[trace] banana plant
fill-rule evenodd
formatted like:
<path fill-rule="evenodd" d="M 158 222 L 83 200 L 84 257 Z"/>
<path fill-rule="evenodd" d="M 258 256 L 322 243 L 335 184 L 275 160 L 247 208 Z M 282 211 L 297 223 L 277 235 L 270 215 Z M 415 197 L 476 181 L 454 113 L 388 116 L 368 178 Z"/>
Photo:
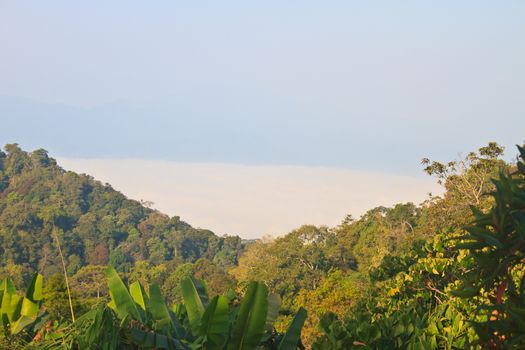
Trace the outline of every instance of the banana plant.
<path fill-rule="evenodd" d="M 108 282 L 111 299 L 109 306 L 116 314 L 121 321 L 121 325 L 124 329 L 125 342 L 130 342 L 144 348 L 173 349 L 184 349 L 188 348 L 179 341 L 185 337 L 185 332 L 174 314 L 167 306 L 162 296 L 158 285 L 152 284 L 149 289 L 149 294 L 146 293 L 141 285 L 137 282 L 132 283 L 128 289 L 112 266 L 106 270 L 106 277 Z"/>
<path fill-rule="evenodd" d="M 182 281 L 181 287 L 184 303 L 184 307 L 189 322 L 191 333 L 196 338 L 191 342 L 193 347 L 198 346 L 208 350 L 223 349 L 227 341 L 230 327 L 230 314 L 229 299 L 224 296 L 215 296 L 210 302 L 205 284 L 199 281 L 189 278 Z"/>
<path fill-rule="evenodd" d="M 11 279 L 5 277 L 0 286 L 0 315 L 2 326 L 2 332 L 7 335 L 8 334 L 14 335 L 19 333 L 25 328 L 35 322 L 39 315 L 41 302 L 43 298 L 42 291 L 42 275 L 35 273 L 32 277 L 28 288 L 24 296 L 19 295 Z"/>
<path fill-rule="evenodd" d="M 213 297 L 210 301 L 205 283 L 191 278 L 182 281 L 181 288 L 184 303 L 172 309 L 168 308 L 158 286 L 152 283 L 147 294 L 138 282 L 132 283 L 128 289 L 115 270 L 110 266 L 106 271 L 111 299 L 109 305 L 120 321 L 124 336 L 123 343 L 134 344 L 142 348 L 175 349 L 238 350 L 249 350 L 263 347 L 275 334 L 273 325 L 278 315 L 280 301 L 278 297 L 270 293 L 263 283 L 251 282 L 239 307 L 230 307 L 230 298 L 220 295 Z M 300 333 L 306 317 L 306 311 L 302 308 L 292 321 L 286 334 L 275 337 L 278 341 L 271 347 L 280 350 L 295 350 L 300 342 Z"/>
<path fill-rule="evenodd" d="M 269 305 L 272 305 L 268 300 L 268 289 L 264 284 L 256 282 L 251 282 L 242 301 L 233 327 L 231 340 L 228 346 L 228 350 L 237 350 L 254 349 L 259 343 L 268 327 L 266 325 L 267 316 L 273 312 L 268 312 Z M 279 307 L 279 303 L 273 305 Z"/>
<path fill-rule="evenodd" d="M 32 346 L 39 349 L 54 349 L 59 346 L 65 349 L 99 348 L 104 350 L 169 349 L 243 350 L 262 349 L 293 350 L 300 346 L 300 333 L 306 318 L 306 310 L 300 309 L 285 334 L 276 333 L 273 326 L 279 312 L 280 298 L 270 293 L 263 283 L 251 282 L 239 306 L 233 305 L 233 297 L 218 295 L 210 300 L 205 283 L 192 278 L 184 280 L 181 285 L 184 303 L 169 309 L 157 284 L 152 284 L 147 292 L 138 282 L 131 283 L 128 288 L 113 267 L 108 267 L 106 274 L 111 300 L 107 306 L 100 306 L 81 316 L 75 321 L 56 330 L 41 332 L 39 340 L 33 339 Z M 35 274 L 24 296 L 19 296 L 11 280 L 5 279 L 0 286 L 0 314 L 3 327 L 2 331 L 7 335 L 18 333 L 37 319 L 42 298 L 42 275 Z"/>
<path fill-rule="evenodd" d="M 193 345 L 199 344 L 200 348 L 212 350 L 249 350 L 258 348 L 261 344 L 272 336 L 274 322 L 278 315 L 281 300 L 275 295 L 269 293 L 267 288 L 264 284 L 257 282 L 251 282 L 239 307 L 230 309 L 228 299 L 224 296 L 216 296 L 207 304 L 208 298 L 205 287 L 199 281 L 189 278 L 183 281 L 181 285 L 184 302 L 192 334 L 198 337 Z M 306 318 L 306 310 L 301 308 L 293 320 L 285 335 L 278 337 L 280 341 L 276 344 L 278 350 L 292 350 L 296 349 L 300 340 L 300 334 Z"/>

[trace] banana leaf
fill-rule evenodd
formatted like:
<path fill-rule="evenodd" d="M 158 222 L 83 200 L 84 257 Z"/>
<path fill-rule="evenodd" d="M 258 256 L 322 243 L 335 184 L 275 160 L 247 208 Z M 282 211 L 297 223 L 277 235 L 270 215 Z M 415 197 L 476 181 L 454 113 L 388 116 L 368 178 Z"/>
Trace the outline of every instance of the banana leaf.
<path fill-rule="evenodd" d="M 278 350 L 296 350 L 297 346 L 300 339 L 301 333 L 302 328 L 307 317 L 307 313 L 305 309 L 301 307 L 293 319 L 286 333 L 279 344 Z"/>
<path fill-rule="evenodd" d="M 108 281 L 109 290 L 111 298 L 112 303 L 109 304 L 117 313 L 120 319 L 122 319 L 129 315 L 133 318 L 141 322 L 144 322 L 143 318 L 139 312 L 136 304 L 125 285 L 120 278 L 118 274 L 113 267 L 109 266 L 106 271 L 106 277 Z"/>
<path fill-rule="evenodd" d="M 229 308 L 228 299 L 224 296 L 215 296 L 212 300 L 203 315 L 197 335 L 206 337 L 206 349 L 211 350 L 218 350 L 223 349 L 228 338 L 229 328 Z"/>
<path fill-rule="evenodd" d="M 202 299 L 199 294 L 194 280 L 190 278 L 185 278 L 181 283 L 181 289 L 184 301 L 184 303 L 192 331 L 194 334 L 198 333 L 200 321 L 203 315 L 205 310 Z"/>
<path fill-rule="evenodd" d="M 256 282 L 251 282 L 241 304 L 233 330 L 232 336 L 227 350 L 242 350 L 255 349 L 263 336 L 265 331 L 265 326 L 268 310 L 268 291 L 266 285 Z"/>

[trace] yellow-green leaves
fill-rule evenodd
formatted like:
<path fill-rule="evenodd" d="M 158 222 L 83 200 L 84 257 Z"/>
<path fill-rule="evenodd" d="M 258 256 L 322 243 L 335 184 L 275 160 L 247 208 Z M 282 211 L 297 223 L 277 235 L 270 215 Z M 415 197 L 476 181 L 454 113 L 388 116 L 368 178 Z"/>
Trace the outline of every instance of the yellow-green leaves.
<path fill-rule="evenodd" d="M 17 334 L 27 326 L 34 322 L 39 314 L 40 305 L 43 298 L 42 291 L 42 276 L 36 272 L 32 277 L 30 284 L 26 292 L 24 297 L 18 295 L 15 287 L 12 281 L 8 278 L 4 279 L 0 288 L 0 316 L 4 330 L 8 330 L 12 334 Z"/>

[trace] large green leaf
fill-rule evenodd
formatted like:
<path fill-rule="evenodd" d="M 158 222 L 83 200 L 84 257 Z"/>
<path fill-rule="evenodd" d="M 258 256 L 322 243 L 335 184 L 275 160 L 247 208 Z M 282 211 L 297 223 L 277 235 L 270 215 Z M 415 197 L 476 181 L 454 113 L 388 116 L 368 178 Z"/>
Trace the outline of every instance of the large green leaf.
<path fill-rule="evenodd" d="M 228 350 L 242 350 L 255 349 L 264 333 L 266 320 L 268 309 L 268 291 L 266 285 L 256 282 L 251 282 L 241 304 L 237 318 L 234 327 Z"/>
<path fill-rule="evenodd" d="M 36 318 L 23 315 L 16 320 L 16 321 L 11 324 L 11 326 L 10 330 L 12 334 L 16 334 L 23 330 L 25 327 L 34 322 Z"/>
<path fill-rule="evenodd" d="M 196 334 L 202 317 L 204 313 L 204 306 L 193 279 L 189 278 L 185 278 L 181 283 L 181 289 L 183 297 L 186 310 L 192 331 Z"/>
<path fill-rule="evenodd" d="M 224 345 L 227 340 L 229 331 L 229 308 L 228 299 L 224 296 L 216 296 L 211 301 L 202 318 L 199 329 L 198 335 L 206 337 L 206 349 L 211 350 L 218 350 L 223 349 Z"/>
<path fill-rule="evenodd" d="M 26 298 L 32 301 L 37 302 L 35 301 L 40 301 L 43 299 L 43 295 L 42 290 L 43 279 L 42 275 L 38 273 L 34 273 L 32 277 L 28 288 L 26 292 Z"/>
<path fill-rule="evenodd" d="M 161 331 L 161 330 L 169 332 L 170 329 L 174 329 L 176 325 L 172 325 L 172 320 L 170 316 L 169 311 L 166 305 L 165 301 L 157 284 L 152 284 L 150 287 L 150 295 L 148 307 L 148 311 L 150 312 L 155 323 L 154 327 L 156 331 Z"/>
<path fill-rule="evenodd" d="M 31 301 L 30 299 L 24 297 L 22 300 L 20 311 L 20 315 L 22 316 L 26 316 L 34 319 L 38 316 L 39 308 L 40 306 L 38 302 Z"/>
<path fill-rule="evenodd" d="M 123 347 L 119 346 L 121 330 L 115 320 L 114 312 L 105 307 L 98 307 L 91 310 L 76 319 L 75 323 L 73 324 L 75 333 L 79 331 L 79 335 L 76 339 L 78 342 L 78 349 L 89 349 L 112 350 L 122 349 Z"/>
<path fill-rule="evenodd" d="M 171 320 L 171 324 L 175 332 L 175 336 L 179 339 L 183 339 L 186 335 L 186 331 L 179 321 L 176 314 L 170 309 L 168 309 L 168 312 Z"/>
<path fill-rule="evenodd" d="M 2 283 L 2 297 L 0 311 L 0 316 L 5 329 L 9 323 L 10 333 L 14 334 L 18 333 L 28 325 L 35 321 L 38 315 L 40 306 L 40 300 L 42 300 L 42 275 L 35 273 L 32 277 L 30 284 L 26 292 L 26 296 L 22 297 L 17 294 L 15 286 L 10 279 L 5 279 Z"/>
<path fill-rule="evenodd" d="M 16 293 L 16 288 L 14 284 L 10 278 L 5 278 L 2 282 L 2 287 L 1 285 L 0 290 L 8 293 L 12 294 Z"/>
<path fill-rule="evenodd" d="M 273 331 L 273 326 L 277 318 L 279 313 L 281 300 L 280 299 L 278 295 L 271 293 L 268 296 L 268 311 L 266 320 L 265 325 L 265 330 L 269 332 Z"/>
<path fill-rule="evenodd" d="M 14 322 L 20 315 L 20 311 L 22 304 L 22 297 L 17 294 L 14 286 L 9 279 L 6 284 L 6 288 L 4 290 L 2 298 L 2 302 L 0 312 L 3 320 L 5 316 L 10 323 Z"/>
<path fill-rule="evenodd" d="M 42 291 L 42 275 L 35 273 L 33 275 L 28 288 L 26 292 L 26 296 L 22 300 L 20 315 L 28 317 L 30 319 L 35 320 L 38 315 L 40 306 L 40 302 L 43 298 Z M 21 324 L 26 323 L 26 326 L 28 321 L 26 320 L 19 323 Z"/>
<path fill-rule="evenodd" d="M 187 346 L 182 345 L 180 341 L 174 338 L 159 333 L 147 331 L 137 328 L 133 328 L 129 330 L 129 335 L 133 343 L 137 345 L 141 348 L 170 349 L 168 350 L 177 349 L 187 349 Z"/>
<path fill-rule="evenodd" d="M 0 306 L 0 314 L 7 315 L 12 312 L 12 300 L 13 296 L 17 294 L 14 284 L 10 278 L 5 278 L 2 282 L 0 289 L 1 293 Z"/>
<path fill-rule="evenodd" d="M 148 298 L 141 284 L 137 281 L 135 281 L 135 282 L 129 285 L 129 291 L 131 296 L 136 304 L 137 304 L 143 309 L 141 310 L 146 310 L 146 306 L 148 302 Z"/>
<path fill-rule="evenodd" d="M 129 293 L 125 285 L 113 267 L 109 266 L 106 271 L 106 277 L 108 282 L 109 290 L 112 302 L 110 305 L 117 312 L 118 316 L 122 319 L 129 315 L 133 318 L 142 322 L 144 322 L 138 310 L 137 305 Z"/>
<path fill-rule="evenodd" d="M 307 313 L 304 308 L 300 308 L 291 323 L 285 335 L 279 344 L 278 350 L 295 350 L 299 342 L 302 328 L 307 317 Z"/>
<path fill-rule="evenodd" d="M 209 297 L 207 285 L 205 281 L 203 280 L 198 280 L 192 277 L 192 279 L 200 298 L 205 309 L 207 307 L 209 303 Z"/>

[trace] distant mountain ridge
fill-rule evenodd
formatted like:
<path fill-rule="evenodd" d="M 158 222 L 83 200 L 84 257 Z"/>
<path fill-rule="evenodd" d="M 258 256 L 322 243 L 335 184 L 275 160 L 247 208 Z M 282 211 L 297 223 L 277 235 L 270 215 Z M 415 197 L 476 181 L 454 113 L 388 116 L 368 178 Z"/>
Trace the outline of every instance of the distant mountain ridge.
<path fill-rule="evenodd" d="M 222 266 L 235 265 L 243 246 L 241 239 L 236 236 L 219 237 L 209 230 L 194 228 L 176 216 L 172 217 L 146 207 L 136 200 L 129 199 L 109 185 L 95 180 L 91 176 L 64 170 L 43 148 L 27 153 L 16 144 L 7 144 L 3 153 L 0 149 L 0 265 L 11 263 L 23 266 L 29 270 L 39 271 L 45 275 L 59 272 L 59 261 L 55 243 L 52 238 L 52 230 L 57 229 L 70 272 L 74 273 L 83 266 L 111 264 L 121 271 L 127 271 L 136 261 L 145 260 L 152 264 L 192 262 L 204 257 Z"/>

